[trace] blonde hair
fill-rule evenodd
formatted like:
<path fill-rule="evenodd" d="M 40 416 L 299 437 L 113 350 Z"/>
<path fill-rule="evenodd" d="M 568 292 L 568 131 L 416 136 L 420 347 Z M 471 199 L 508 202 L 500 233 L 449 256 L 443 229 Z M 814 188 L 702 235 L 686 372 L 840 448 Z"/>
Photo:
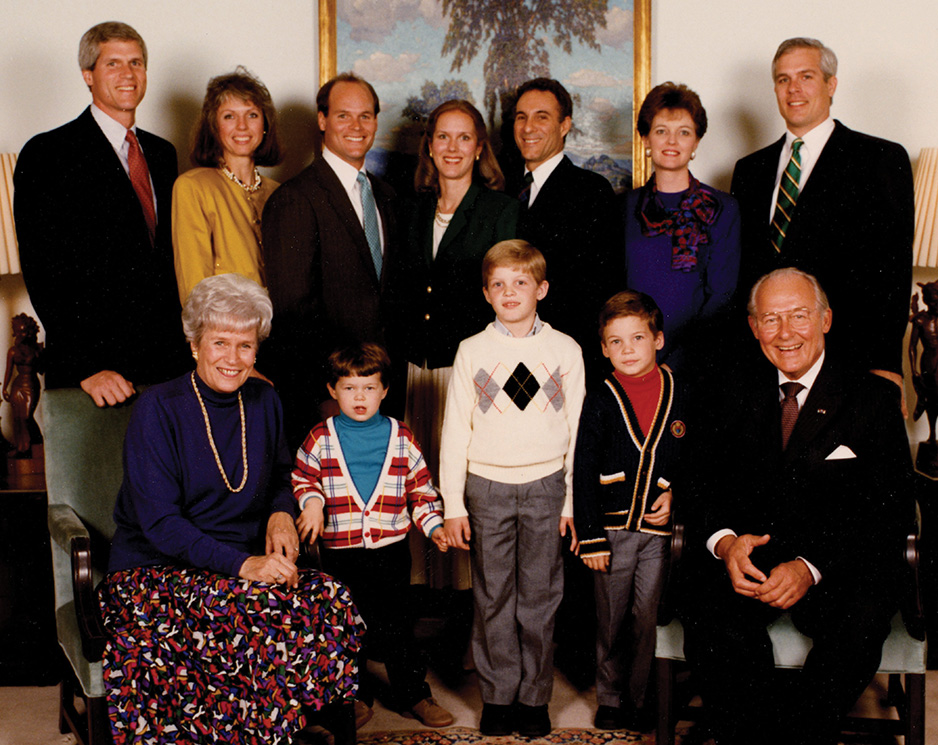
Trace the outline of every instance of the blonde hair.
<path fill-rule="evenodd" d="M 482 264 L 482 271 L 483 287 L 487 286 L 489 278 L 496 267 L 510 267 L 530 275 L 538 285 L 546 280 L 546 261 L 543 253 L 526 241 L 519 239 L 508 239 L 500 242 L 491 247 L 485 254 Z"/>

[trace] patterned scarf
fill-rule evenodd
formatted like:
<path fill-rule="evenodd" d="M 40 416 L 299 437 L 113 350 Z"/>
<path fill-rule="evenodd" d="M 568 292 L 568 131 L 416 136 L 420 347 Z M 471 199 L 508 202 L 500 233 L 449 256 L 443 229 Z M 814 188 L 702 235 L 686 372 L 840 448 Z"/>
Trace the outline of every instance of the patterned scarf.
<path fill-rule="evenodd" d="M 654 236 L 664 233 L 672 237 L 672 270 L 687 272 L 696 271 L 698 248 L 708 244 L 710 240 L 708 228 L 714 224 L 720 212 L 720 204 L 709 190 L 701 187 L 700 182 L 691 175 L 689 188 L 675 211 L 666 209 L 659 198 L 654 173 L 643 189 L 637 208 L 637 215 L 644 236 Z"/>

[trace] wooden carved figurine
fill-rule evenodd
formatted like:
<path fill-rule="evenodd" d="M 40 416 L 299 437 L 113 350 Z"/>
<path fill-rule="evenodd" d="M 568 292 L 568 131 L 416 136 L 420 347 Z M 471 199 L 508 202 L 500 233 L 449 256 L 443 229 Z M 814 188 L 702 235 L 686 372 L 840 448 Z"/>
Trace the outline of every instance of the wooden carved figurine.
<path fill-rule="evenodd" d="M 938 442 L 936 438 L 936 420 L 938 416 L 938 281 L 927 283 L 917 283 L 922 289 L 922 296 L 926 309 L 920 310 L 918 294 L 913 295 L 910 322 L 912 327 L 908 351 L 913 384 L 917 399 L 913 415 L 916 422 L 925 412 L 929 426 L 929 437 L 920 444 L 915 468 L 929 477 L 938 479 Z M 922 348 L 920 356 L 918 349 L 920 343 Z"/>
<path fill-rule="evenodd" d="M 27 314 L 19 314 L 12 319 L 13 344 L 8 353 L 6 370 L 3 385 L 3 398 L 11 404 L 13 413 L 13 444 L 18 457 L 24 458 L 29 457 L 31 445 L 42 443 L 42 435 L 33 417 L 40 397 L 40 385 L 38 377 L 38 369 L 43 346 L 37 340 L 39 329 L 37 322 Z"/>

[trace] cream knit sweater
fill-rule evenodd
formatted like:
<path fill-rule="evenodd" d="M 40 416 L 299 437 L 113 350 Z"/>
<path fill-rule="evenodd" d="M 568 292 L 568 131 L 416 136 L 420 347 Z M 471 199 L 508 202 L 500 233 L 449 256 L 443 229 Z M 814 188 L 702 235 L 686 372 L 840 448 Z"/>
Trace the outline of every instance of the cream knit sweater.
<path fill-rule="evenodd" d="M 572 517 L 572 487 L 573 457 L 578 423 L 585 392 L 585 376 L 581 350 L 575 340 L 545 324 L 535 336 L 516 338 L 500 333 L 491 324 L 483 331 L 461 342 L 455 358 L 453 373 L 447 395 L 440 456 L 440 484 L 444 502 L 444 518 L 466 517 L 464 490 L 467 474 L 471 473 L 497 482 L 518 484 L 534 481 L 564 468 L 567 488 L 562 516 Z"/>

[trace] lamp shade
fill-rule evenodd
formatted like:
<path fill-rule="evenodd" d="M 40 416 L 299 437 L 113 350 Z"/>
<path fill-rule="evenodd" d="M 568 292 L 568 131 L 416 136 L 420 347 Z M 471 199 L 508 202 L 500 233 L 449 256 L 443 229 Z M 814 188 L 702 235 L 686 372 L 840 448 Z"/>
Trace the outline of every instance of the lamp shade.
<path fill-rule="evenodd" d="M 913 246 L 913 266 L 934 268 L 938 267 L 938 148 L 922 148 L 914 183 L 915 219 L 915 228 Z"/>
<path fill-rule="evenodd" d="M 16 274 L 21 272 L 18 252 L 18 248 L 13 217 L 13 175 L 17 154 L 0 154 L 0 274 Z"/>

